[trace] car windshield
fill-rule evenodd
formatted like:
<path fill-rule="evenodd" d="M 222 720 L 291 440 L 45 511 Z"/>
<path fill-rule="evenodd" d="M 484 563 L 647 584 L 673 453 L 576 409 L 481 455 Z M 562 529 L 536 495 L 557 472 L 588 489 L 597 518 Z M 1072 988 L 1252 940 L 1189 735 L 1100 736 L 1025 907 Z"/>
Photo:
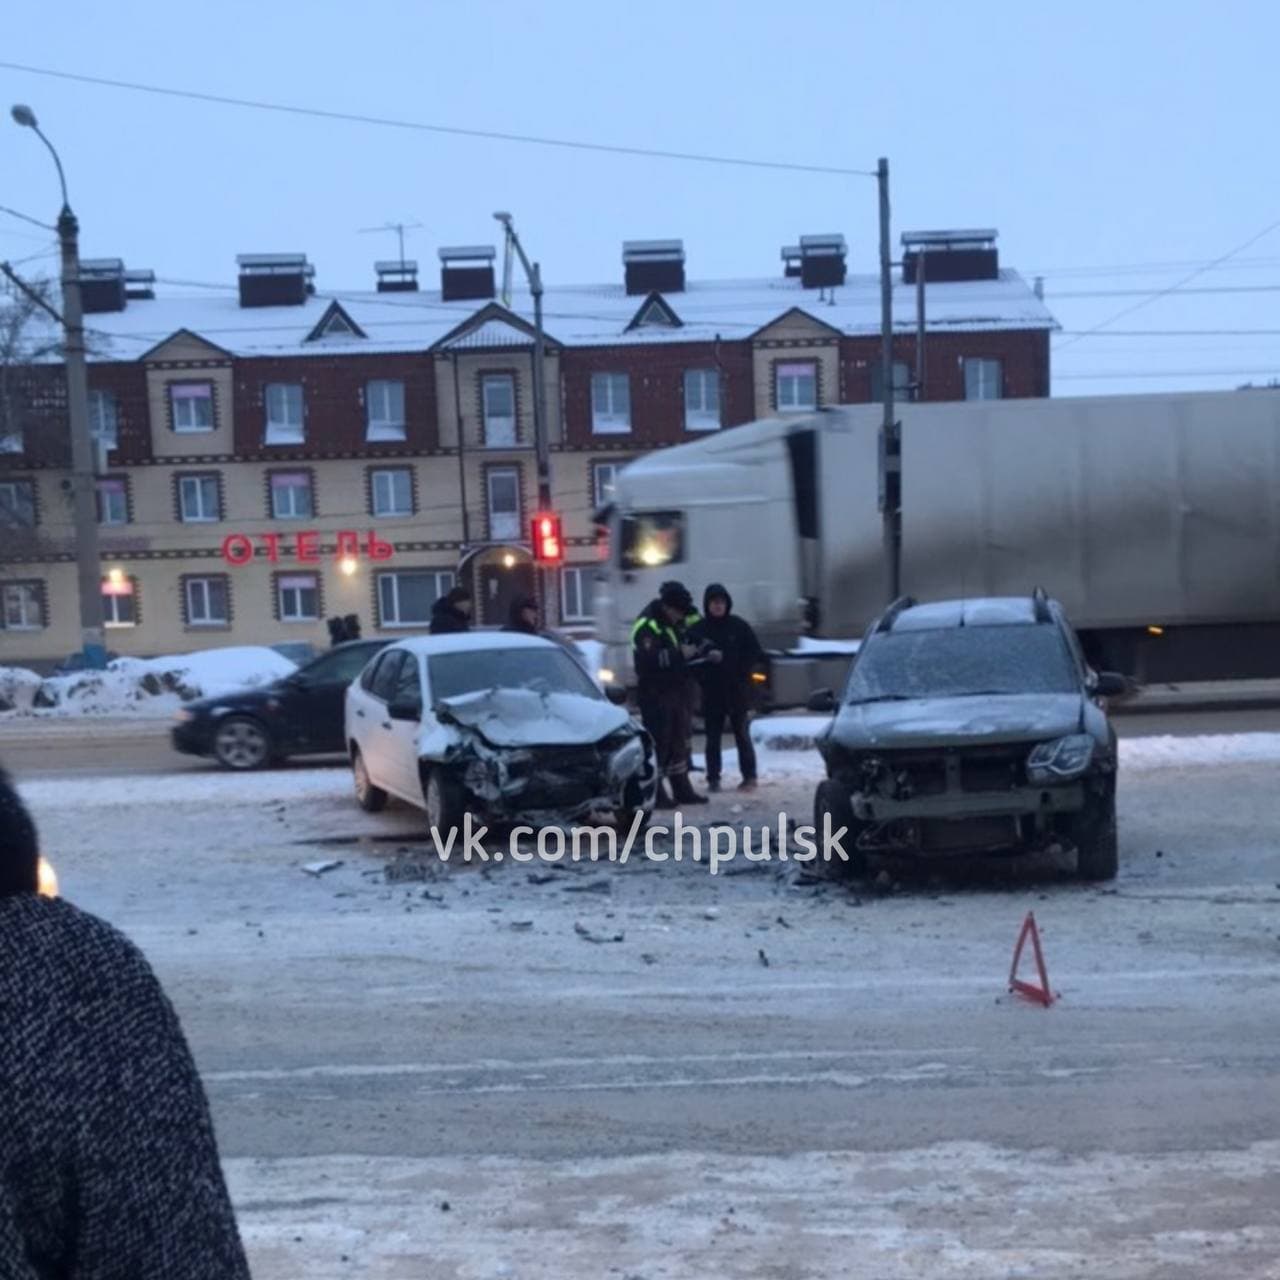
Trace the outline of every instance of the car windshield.
<path fill-rule="evenodd" d="M 560 648 L 521 648 L 469 650 L 431 656 L 428 661 L 432 698 L 438 700 L 495 688 L 527 688 L 542 692 L 567 692 L 598 699 L 604 697 L 579 665 Z"/>
<path fill-rule="evenodd" d="M 864 648 L 851 673 L 845 696 L 846 702 L 1010 694 L 1078 693 L 1080 684 L 1067 648 L 1056 627 L 1041 625 L 1013 625 L 895 632 L 877 636 Z"/>

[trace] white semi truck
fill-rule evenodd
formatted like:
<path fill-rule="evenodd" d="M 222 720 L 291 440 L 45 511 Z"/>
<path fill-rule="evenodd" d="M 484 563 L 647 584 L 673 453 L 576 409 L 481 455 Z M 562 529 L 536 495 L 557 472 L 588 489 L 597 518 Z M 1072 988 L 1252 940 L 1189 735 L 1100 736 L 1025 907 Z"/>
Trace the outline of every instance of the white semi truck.
<path fill-rule="evenodd" d="M 901 591 L 922 600 L 975 596 L 1024 595 L 1041 586 L 1064 604 L 1094 665 L 1150 681 L 1280 676 L 1280 390 L 899 405 L 902 445 Z M 629 627 L 665 579 L 680 578 L 698 597 L 707 582 L 723 581 L 774 657 L 770 681 L 774 705 L 802 704 L 812 688 L 836 685 L 849 661 L 849 645 L 888 603 L 879 495 L 879 405 L 856 405 L 754 422 L 648 455 L 622 469 L 607 513 L 608 553 L 595 609 L 605 668 L 620 682 L 630 682 Z"/>

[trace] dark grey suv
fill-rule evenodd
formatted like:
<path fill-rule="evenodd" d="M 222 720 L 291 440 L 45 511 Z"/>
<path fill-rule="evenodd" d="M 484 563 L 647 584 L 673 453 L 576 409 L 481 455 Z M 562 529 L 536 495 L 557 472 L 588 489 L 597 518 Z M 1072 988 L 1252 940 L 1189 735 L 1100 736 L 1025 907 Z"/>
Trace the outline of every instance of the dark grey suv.
<path fill-rule="evenodd" d="M 815 819 L 850 828 L 845 843 L 851 873 L 862 873 L 869 853 L 936 855 L 1035 850 L 1055 845 L 1075 847 L 1080 878 L 1106 880 L 1117 874 L 1116 739 L 1102 702 L 1127 690 L 1123 676 L 1092 673 L 1059 604 L 1039 592 L 1028 598 L 996 598 L 917 604 L 908 598 L 895 603 L 871 628 L 857 656 L 838 704 L 831 690 L 817 691 L 809 708 L 835 714 L 818 744 L 828 771 L 815 796 Z"/>

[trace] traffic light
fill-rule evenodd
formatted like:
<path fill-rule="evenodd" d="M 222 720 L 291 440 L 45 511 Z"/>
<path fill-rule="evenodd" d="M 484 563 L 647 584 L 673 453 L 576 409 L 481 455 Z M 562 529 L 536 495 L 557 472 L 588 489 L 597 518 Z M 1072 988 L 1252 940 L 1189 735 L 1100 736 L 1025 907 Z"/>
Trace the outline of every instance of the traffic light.
<path fill-rule="evenodd" d="M 533 519 L 532 535 L 533 557 L 535 562 L 550 565 L 559 565 L 563 560 L 564 554 L 560 515 L 549 512 L 538 512 Z"/>

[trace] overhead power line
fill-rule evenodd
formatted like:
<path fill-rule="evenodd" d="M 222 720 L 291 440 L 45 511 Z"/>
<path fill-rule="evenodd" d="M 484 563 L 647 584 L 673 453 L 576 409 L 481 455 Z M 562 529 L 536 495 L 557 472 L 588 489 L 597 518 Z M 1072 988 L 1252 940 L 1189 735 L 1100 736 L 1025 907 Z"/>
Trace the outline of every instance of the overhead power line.
<path fill-rule="evenodd" d="M 876 177 L 876 171 L 773 160 L 649 148 L 436 124 L 180 89 L 68 72 L 55 69 L 0 60 L 0 68 L 51 78 L 154 95 L 291 115 L 452 136 L 618 155 L 752 168 L 846 176 Z"/>
<path fill-rule="evenodd" d="M 4 205 L 0 205 L 0 212 L 50 232 L 55 232 L 57 228 L 38 219 Z"/>

